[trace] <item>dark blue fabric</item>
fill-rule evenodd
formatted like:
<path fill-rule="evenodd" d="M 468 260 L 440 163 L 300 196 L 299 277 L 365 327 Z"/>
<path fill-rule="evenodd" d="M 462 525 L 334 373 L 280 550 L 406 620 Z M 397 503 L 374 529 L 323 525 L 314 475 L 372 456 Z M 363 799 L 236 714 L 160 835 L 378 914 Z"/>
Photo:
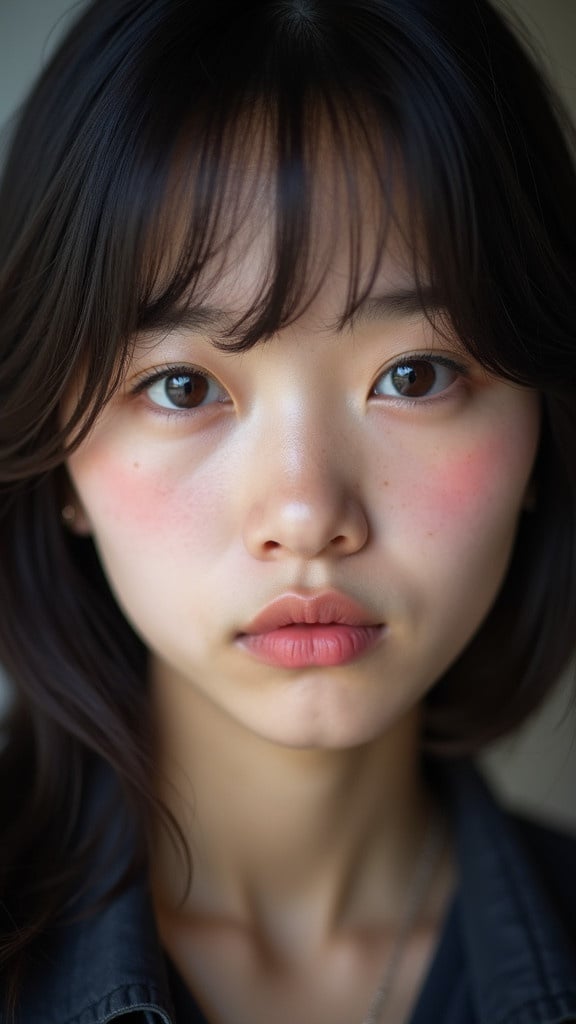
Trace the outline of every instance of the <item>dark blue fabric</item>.
<path fill-rule="evenodd" d="M 458 889 L 448 913 L 437 950 L 409 1024 L 558 1024 L 576 1019 L 576 840 L 533 824 L 511 818 L 500 809 L 476 771 L 466 763 L 456 763 L 440 773 L 455 832 L 459 873 Z M 144 876 L 97 914 L 53 931 L 26 982 L 18 1024 L 105 1024 L 113 1019 L 118 1024 L 206 1024 L 200 1012 L 166 963 L 157 934 Z"/>
<path fill-rule="evenodd" d="M 565 879 L 565 898 L 573 907 L 572 941 L 568 938 L 543 884 L 542 868 L 538 869 L 534 856 L 535 842 L 531 837 L 543 833 L 537 826 L 524 825 L 523 834 L 513 822 L 508 822 L 500 808 L 491 799 L 482 780 L 467 768 L 450 777 L 456 805 L 458 862 L 466 868 L 462 873 L 462 934 L 476 1012 L 480 1024 L 512 1021 L 516 1024 L 569 1020 L 576 1017 L 576 1007 L 573 981 L 576 970 L 576 889 L 573 878 L 576 861 L 576 843 L 572 842 L 572 869 Z M 556 841 L 559 867 L 565 844 L 559 836 Z"/>
<path fill-rule="evenodd" d="M 460 924 L 461 911 L 459 894 L 457 894 L 447 916 L 440 942 L 411 1019 L 410 1024 L 430 1024 L 435 1021 L 441 1024 L 476 1024 L 477 1018 L 471 1000 L 463 948 Z"/>
<path fill-rule="evenodd" d="M 174 1008 L 175 1020 L 178 1024 L 209 1024 L 185 984 L 172 962 L 167 957 L 166 961 L 168 976 L 168 980 Z"/>

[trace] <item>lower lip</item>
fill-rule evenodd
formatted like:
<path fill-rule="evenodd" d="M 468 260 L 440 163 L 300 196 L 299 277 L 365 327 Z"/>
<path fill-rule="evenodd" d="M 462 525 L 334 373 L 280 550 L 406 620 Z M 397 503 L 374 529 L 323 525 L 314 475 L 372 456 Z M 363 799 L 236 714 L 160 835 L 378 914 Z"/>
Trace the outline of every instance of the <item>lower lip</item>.
<path fill-rule="evenodd" d="M 319 625 L 303 625 L 298 624 L 283 627 L 261 634 L 242 634 L 237 642 L 257 660 L 269 665 L 287 668 L 326 667 L 343 665 L 357 659 L 371 649 L 377 643 L 383 632 L 383 626 L 356 626 L 341 624 Z"/>

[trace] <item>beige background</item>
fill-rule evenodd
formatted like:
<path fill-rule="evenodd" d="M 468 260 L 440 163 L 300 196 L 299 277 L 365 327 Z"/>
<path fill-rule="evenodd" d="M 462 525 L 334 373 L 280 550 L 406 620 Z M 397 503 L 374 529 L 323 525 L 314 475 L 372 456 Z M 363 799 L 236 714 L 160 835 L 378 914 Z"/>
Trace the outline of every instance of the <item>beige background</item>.
<path fill-rule="evenodd" d="M 518 805 L 548 818 L 568 823 L 576 829 L 576 714 L 574 703 L 576 673 L 572 673 L 558 689 L 543 711 L 515 736 L 494 748 L 485 759 L 487 769 L 504 795 Z M 5 124 L 25 94 L 30 82 L 52 49 L 70 17 L 83 3 L 71 4 L 70 0 L 0 0 L 0 123 Z M 521 16 L 576 120 L 576 0 L 512 0 L 508 4 L 514 13 Z"/>

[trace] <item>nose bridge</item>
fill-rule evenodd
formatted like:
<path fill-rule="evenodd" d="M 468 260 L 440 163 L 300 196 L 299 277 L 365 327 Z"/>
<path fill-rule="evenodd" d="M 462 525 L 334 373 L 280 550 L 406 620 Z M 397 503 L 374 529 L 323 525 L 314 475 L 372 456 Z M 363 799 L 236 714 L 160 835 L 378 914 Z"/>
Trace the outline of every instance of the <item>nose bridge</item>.
<path fill-rule="evenodd" d="M 297 395 L 288 394 L 275 401 L 271 401 L 261 432 L 263 457 L 269 471 L 276 479 L 276 486 L 282 490 L 290 500 L 303 503 L 312 502 L 321 498 L 323 494 L 336 493 L 344 485 L 345 469 L 345 447 L 342 443 L 345 431 L 337 413 L 336 402 L 322 399 L 318 389 L 312 385 L 304 396 L 301 391 Z"/>
<path fill-rule="evenodd" d="M 345 444 L 345 427 L 334 404 L 322 399 L 317 390 L 309 388 L 306 395 L 285 393 L 280 399 L 270 402 L 260 418 L 256 482 L 248 503 L 245 534 L 247 547 L 259 557 L 289 553 L 309 558 L 328 550 L 349 553 L 364 545 L 367 535 L 367 518 L 355 485 L 356 473 L 352 466 L 353 444 Z"/>

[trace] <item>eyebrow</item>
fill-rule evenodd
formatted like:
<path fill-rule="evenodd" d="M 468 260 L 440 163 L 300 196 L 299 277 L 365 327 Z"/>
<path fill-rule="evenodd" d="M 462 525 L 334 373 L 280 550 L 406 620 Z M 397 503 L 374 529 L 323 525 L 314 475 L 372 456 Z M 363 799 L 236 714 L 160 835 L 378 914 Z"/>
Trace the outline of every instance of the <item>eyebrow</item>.
<path fill-rule="evenodd" d="M 327 325 L 340 333 L 347 326 L 353 326 L 357 324 L 376 323 L 399 318 L 404 319 L 431 312 L 443 311 L 444 307 L 433 287 L 424 285 L 419 289 L 413 286 L 395 289 L 375 296 L 369 296 L 362 300 L 345 323 L 340 320 L 333 325 Z M 205 304 L 198 304 L 146 314 L 138 333 L 147 334 L 162 331 L 186 330 L 192 332 L 214 332 L 221 336 L 232 331 L 236 319 L 228 310 Z"/>
<path fill-rule="evenodd" d="M 229 312 L 217 307 L 201 304 L 144 313 L 139 333 L 145 334 L 160 331 L 170 331 L 178 329 L 185 329 L 191 331 L 201 331 L 209 330 L 221 332 L 232 327 L 235 320 Z"/>
<path fill-rule="evenodd" d="M 443 311 L 446 306 L 440 301 L 437 291 L 431 286 L 425 285 L 418 288 L 412 286 L 393 290 L 374 296 L 369 296 L 361 302 L 351 318 L 351 324 L 362 323 L 378 322 L 400 318 L 408 318 L 426 313 Z"/>

